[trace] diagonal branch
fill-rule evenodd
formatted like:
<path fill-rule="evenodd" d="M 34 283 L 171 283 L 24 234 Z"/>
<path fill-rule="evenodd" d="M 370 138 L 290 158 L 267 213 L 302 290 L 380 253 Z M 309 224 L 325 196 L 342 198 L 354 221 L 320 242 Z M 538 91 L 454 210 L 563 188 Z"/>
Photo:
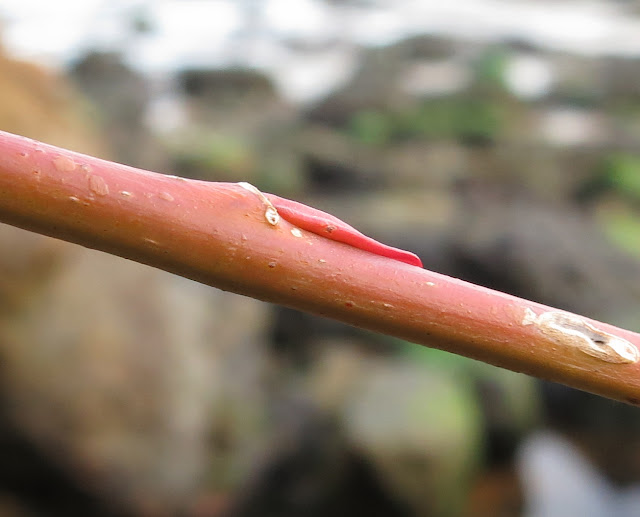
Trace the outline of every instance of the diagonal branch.
<path fill-rule="evenodd" d="M 272 211 L 276 196 L 268 197 L 241 184 L 201 182 L 153 173 L 93 158 L 0 131 L 0 221 L 151 265 L 219 288 L 340 320 L 347 323 L 470 357 L 503 367 L 558 382 L 640 406 L 640 335 L 448 277 L 298 228 Z"/>

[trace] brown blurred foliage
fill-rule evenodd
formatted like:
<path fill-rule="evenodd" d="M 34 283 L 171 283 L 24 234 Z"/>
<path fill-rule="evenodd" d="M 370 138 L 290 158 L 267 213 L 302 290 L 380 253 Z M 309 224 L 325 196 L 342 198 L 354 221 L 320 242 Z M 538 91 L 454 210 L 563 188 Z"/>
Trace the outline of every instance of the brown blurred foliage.
<path fill-rule="evenodd" d="M 13 59 L 0 46 L 0 124 L 0 129 L 96 156 L 105 156 L 107 150 L 101 140 L 93 122 L 89 119 L 85 104 L 67 80 L 37 65 Z"/>

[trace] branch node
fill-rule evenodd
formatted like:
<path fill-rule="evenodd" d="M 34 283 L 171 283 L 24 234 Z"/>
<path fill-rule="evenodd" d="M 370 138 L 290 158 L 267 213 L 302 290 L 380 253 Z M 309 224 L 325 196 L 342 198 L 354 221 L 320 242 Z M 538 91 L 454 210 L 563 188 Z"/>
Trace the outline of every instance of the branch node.
<path fill-rule="evenodd" d="M 275 226 L 279 223 L 280 216 L 277 210 L 273 205 L 269 199 L 257 188 L 251 184 L 247 182 L 239 182 L 238 185 L 243 188 L 257 195 L 261 200 L 266 207 L 265 213 L 264 215 L 266 220 L 270 225 Z"/>

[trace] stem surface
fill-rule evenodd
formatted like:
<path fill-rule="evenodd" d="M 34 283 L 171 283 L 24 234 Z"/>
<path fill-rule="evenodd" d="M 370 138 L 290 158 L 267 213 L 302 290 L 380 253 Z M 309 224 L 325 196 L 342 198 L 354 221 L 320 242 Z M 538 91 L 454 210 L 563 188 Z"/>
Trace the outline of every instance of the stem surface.
<path fill-rule="evenodd" d="M 144 171 L 54 147 L 0 131 L 0 221 L 134 260 L 225 290 L 328 317 L 361 327 L 554 381 L 640 406 L 640 335 L 605 324 L 491 290 L 390 259 L 299 229 L 281 218 L 276 224 L 269 220 L 267 198 L 237 184 L 196 181 Z"/>

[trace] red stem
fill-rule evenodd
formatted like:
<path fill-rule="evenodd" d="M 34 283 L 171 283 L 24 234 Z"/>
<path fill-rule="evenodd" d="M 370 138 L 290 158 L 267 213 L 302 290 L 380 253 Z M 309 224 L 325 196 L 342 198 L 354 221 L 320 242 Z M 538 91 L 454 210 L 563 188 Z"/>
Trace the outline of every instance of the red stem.
<path fill-rule="evenodd" d="M 284 219 L 274 226 L 266 220 L 265 198 L 236 184 L 194 181 L 148 172 L 82 155 L 0 131 L 0 221 L 148 264 L 219 288 L 300 309 L 415 342 L 442 349 L 635 404 L 640 404 L 640 362 L 632 362 L 640 344 L 640 335 L 584 318 L 573 319 L 548 307 L 477 286 L 393 260 L 303 230 L 291 232 L 295 227 Z"/>

